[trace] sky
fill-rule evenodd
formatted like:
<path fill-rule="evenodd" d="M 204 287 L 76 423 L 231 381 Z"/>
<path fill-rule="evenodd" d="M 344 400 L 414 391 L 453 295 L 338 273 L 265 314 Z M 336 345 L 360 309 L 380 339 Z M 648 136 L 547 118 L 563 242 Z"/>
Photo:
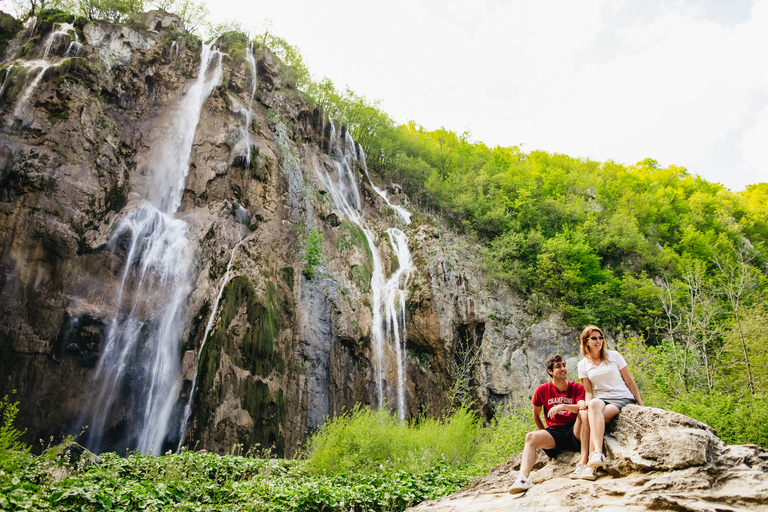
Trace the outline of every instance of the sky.
<path fill-rule="evenodd" d="M 750 184 L 768 181 L 768 0 L 376 0 L 217 0 L 206 3 L 215 21 L 234 19 L 257 32 L 266 27 L 299 48 L 315 78 L 329 77 L 339 88 L 348 87 L 371 100 L 381 100 L 382 109 L 398 123 L 414 120 L 429 130 L 442 127 L 457 132 L 470 131 L 473 140 L 492 146 L 520 146 L 525 151 L 538 149 L 596 160 L 632 164 L 650 157 L 664 166 L 676 165 L 737 192 Z"/>
<path fill-rule="evenodd" d="M 632 164 L 651 157 L 662 166 L 676 165 L 737 192 L 750 184 L 768 181 L 768 0 L 206 0 L 213 22 L 234 20 L 255 34 L 268 29 L 299 48 L 315 79 L 329 77 L 339 89 L 349 86 L 356 94 L 381 102 L 381 108 L 400 124 L 412 119 L 430 131 L 442 127 L 459 133 L 469 130 L 472 140 L 492 146 L 520 146 L 523 151 L 542 150 L 578 157 Z"/>

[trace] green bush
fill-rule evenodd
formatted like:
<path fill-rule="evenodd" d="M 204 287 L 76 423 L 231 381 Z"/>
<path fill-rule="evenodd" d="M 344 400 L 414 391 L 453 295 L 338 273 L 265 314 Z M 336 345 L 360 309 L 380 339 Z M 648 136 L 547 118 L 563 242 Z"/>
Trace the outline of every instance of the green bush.
<path fill-rule="evenodd" d="M 322 247 L 323 237 L 321 233 L 317 232 L 315 228 L 312 228 L 304 243 L 305 257 L 305 265 L 303 271 L 305 278 L 309 280 L 313 278 L 317 270 L 317 266 L 321 263 L 322 255 Z"/>

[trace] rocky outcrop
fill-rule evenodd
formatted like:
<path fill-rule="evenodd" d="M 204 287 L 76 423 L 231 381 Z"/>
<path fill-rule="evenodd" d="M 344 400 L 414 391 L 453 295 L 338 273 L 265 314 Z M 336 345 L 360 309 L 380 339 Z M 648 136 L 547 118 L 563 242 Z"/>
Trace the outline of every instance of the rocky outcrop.
<path fill-rule="evenodd" d="M 80 19 L 61 13 L 23 28 L 8 44 L 0 72 L 0 384 L 0 395 L 18 389 L 20 426 L 27 428 L 27 441 L 79 431 L 100 400 L 95 374 L 103 358 L 110 328 L 141 285 L 126 277 L 125 267 L 138 264 L 130 254 L 130 236 L 118 229 L 129 214 L 158 193 L 153 172 L 184 99 L 198 76 L 221 70 L 220 80 L 205 101 L 195 129 L 177 220 L 183 221 L 192 264 L 179 349 L 179 398 L 170 421 L 181 426 L 188 402 L 191 410 L 184 437 L 188 444 L 228 453 L 235 444 L 274 446 L 278 454 L 292 454 L 307 435 L 324 421 L 359 402 L 376 406 L 376 359 L 372 345 L 371 253 L 364 233 L 335 206 L 317 175 L 338 172 L 335 143 L 350 151 L 343 127 L 336 127 L 295 88 L 295 73 L 258 42 L 253 47 L 253 70 L 247 38 L 229 33 L 216 44 L 222 54 L 201 69 L 202 41 L 185 32 L 179 18 L 155 11 L 131 26 Z M 486 283 L 479 266 L 479 247 L 465 242 L 422 213 L 410 225 L 398 224 L 408 237 L 416 269 L 410 274 L 404 347 L 406 414 L 437 413 L 445 407 L 458 345 L 483 346 L 473 383 L 474 395 L 486 415 L 492 414 L 494 404 L 527 399 L 533 387 L 547 378 L 541 361 L 557 348 L 573 353 L 576 333 L 556 317 L 536 319 L 526 313 L 525 303 L 508 290 Z M 389 246 L 387 229 L 394 224 L 392 210 L 367 180 L 362 163 L 356 162 L 354 169 L 364 215 L 388 277 L 396 267 L 396 257 Z M 127 380 L 105 419 L 102 449 L 134 448 L 135 391 Z M 381 371 L 387 403 L 394 404 L 398 377 L 395 346 L 383 347 Z M 321 262 L 311 279 L 304 275 L 304 243 L 312 228 L 323 235 Z M 147 320 L 168 298 L 161 294 L 146 299 L 135 313 L 146 331 L 154 327 Z M 140 379 L 145 362 L 133 361 L 124 369 L 131 379 Z M 394 185 L 388 190 L 394 203 L 408 207 L 408 199 Z M 181 439 L 181 431 L 167 435 L 162 450 L 173 448 Z M 222 295 L 209 332 L 207 328 L 220 291 Z"/>
<path fill-rule="evenodd" d="M 736 446 L 724 444 L 709 426 L 677 413 L 632 405 L 624 408 L 604 440 L 609 463 L 593 482 L 567 479 L 579 455 L 564 453 L 551 461 L 541 452 L 531 475 L 534 486 L 524 494 L 510 495 L 507 490 L 518 473 L 520 457 L 494 468 L 487 477 L 475 479 L 467 488 L 442 499 L 423 503 L 409 510 L 416 512 L 459 512 L 510 510 L 584 511 L 593 510 L 617 511 L 673 510 L 690 512 L 752 510 L 768 510 L 768 451 L 753 445 Z"/>

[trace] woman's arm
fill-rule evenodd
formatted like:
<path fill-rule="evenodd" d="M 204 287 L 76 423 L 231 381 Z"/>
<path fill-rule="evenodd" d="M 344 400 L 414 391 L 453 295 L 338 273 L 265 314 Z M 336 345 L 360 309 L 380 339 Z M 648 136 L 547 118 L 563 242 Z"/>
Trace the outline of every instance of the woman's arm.
<path fill-rule="evenodd" d="M 630 373 L 628 366 L 626 366 L 619 371 L 624 381 L 628 388 L 632 393 L 634 397 L 638 404 L 642 406 L 643 404 L 638 387 L 637 386 Z"/>
<path fill-rule="evenodd" d="M 585 401 L 588 406 L 593 397 L 593 393 L 591 383 L 591 381 L 586 377 L 581 378 L 581 383 L 585 390 Z"/>

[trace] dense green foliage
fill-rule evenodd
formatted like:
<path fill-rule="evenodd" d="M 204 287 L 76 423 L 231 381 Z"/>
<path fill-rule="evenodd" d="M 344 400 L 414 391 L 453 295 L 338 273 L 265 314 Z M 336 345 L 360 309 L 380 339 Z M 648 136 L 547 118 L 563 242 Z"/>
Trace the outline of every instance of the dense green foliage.
<path fill-rule="evenodd" d="M 106 453 L 97 458 L 84 455 L 73 462 L 67 453 L 69 445 L 53 446 L 35 459 L 26 451 L 21 451 L 10 476 L 7 457 L 0 457 L 0 469 L 7 476 L 0 480 L 0 510 L 155 510 L 167 508 L 179 510 L 328 511 L 394 511 L 451 493 L 467 483 L 471 477 L 486 473 L 489 466 L 503 461 L 530 425 L 511 416 L 482 429 L 476 418 L 464 408 L 448 420 L 423 419 L 410 425 L 398 423 L 387 412 L 375 413 L 358 407 L 348 414 L 329 422 L 309 443 L 310 452 L 306 460 L 285 460 L 262 457 L 185 452 L 156 457 L 132 454 L 127 457 Z M 12 423 L 15 408 L 9 416 Z"/>

